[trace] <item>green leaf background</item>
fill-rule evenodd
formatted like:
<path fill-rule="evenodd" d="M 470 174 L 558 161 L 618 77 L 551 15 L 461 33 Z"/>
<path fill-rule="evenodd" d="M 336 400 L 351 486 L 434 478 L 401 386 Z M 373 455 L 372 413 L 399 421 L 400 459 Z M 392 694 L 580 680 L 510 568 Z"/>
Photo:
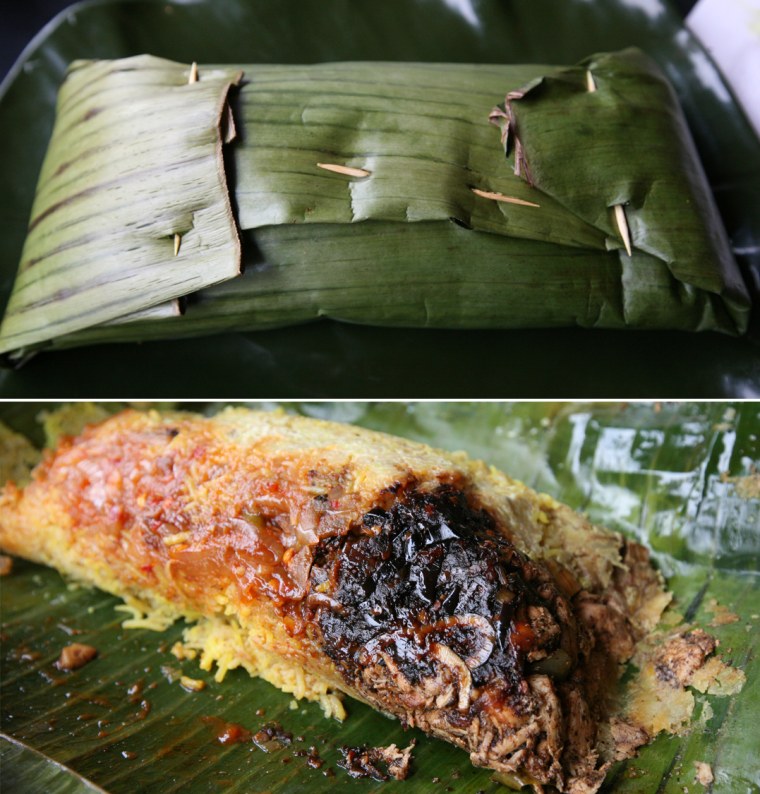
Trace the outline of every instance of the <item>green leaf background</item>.
<path fill-rule="evenodd" d="M 293 710 L 290 697 L 237 669 L 218 684 L 193 661 L 178 662 L 167 650 L 181 636 L 181 624 L 163 633 L 123 629 L 116 599 L 99 592 L 69 587 L 56 572 L 17 560 L 12 574 L 0 580 L 2 619 L 2 730 L 14 739 L 0 742 L 5 791 L 89 791 L 79 775 L 110 792 L 317 792 L 340 791 L 459 792 L 498 791 L 488 771 L 472 768 L 465 753 L 413 731 L 405 734 L 398 724 L 357 703 L 347 702 L 350 718 L 343 724 L 324 719 L 318 706 L 301 702 Z M 287 403 L 284 409 L 390 432 L 449 449 L 462 449 L 589 514 L 591 519 L 641 539 L 650 546 L 677 599 L 676 608 L 690 620 L 707 627 L 714 617 L 708 606 L 713 598 L 739 615 L 740 621 L 708 629 L 719 638 L 722 657 L 745 671 L 748 680 L 739 696 L 723 698 L 698 695 L 693 727 L 685 737 L 661 736 L 637 758 L 615 767 L 604 789 L 615 794 L 702 792 L 694 780 L 696 760 L 711 764 L 715 775 L 714 792 L 756 792 L 760 786 L 756 723 L 760 694 L 758 561 L 760 557 L 760 498 L 757 468 L 760 464 L 760 403 L 684 403 L 680 404 L 466 403 Z M 413 776 L 404 783 L 355 782 L 336 766 L 341 744 L 404 744 L 417 737 Z M 296 737 L 290 746 L 267 754 L 251 744 L 220 745 L 209 717 L 238 723 L 253 731 L 275 720 Z M 78 671 L 63 674 L 52 667 L 62 647 L 73 639 L 97 646 L 100 657 Z M 41 441 L 35 418 L 41 405 L 0 405 L 0 419 Z M 187 693 L 174 678 L 179 670 L 208 682 L 203 692 Z M 314 744 L 325 762 L 321 770 L 309 768 L 301 751 Z M 213 413 L 220 406 L 196 404 L 195 409 Z M 45 757 L 69 767 L 69 774 Z"/>

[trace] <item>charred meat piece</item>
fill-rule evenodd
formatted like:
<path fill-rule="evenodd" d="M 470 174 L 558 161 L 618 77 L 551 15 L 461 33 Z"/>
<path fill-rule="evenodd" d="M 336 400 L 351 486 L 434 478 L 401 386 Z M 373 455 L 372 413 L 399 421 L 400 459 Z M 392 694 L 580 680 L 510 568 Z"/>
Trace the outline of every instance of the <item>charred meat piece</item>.
<path fill-rule="evenodd" d="M 519 748 L 538 777 L 560 776 L 563 737 L 562 714 L 551 678 L 564 679 L 577 664 L 577 626 L 568 602 L 559 594 L 546 570 L 530 562 L 497 529 L 494 519 L 487 511 L 469 506 L 463 493 L 449 486 L 430 493 L 411 492 L 389 508 L 370 511 L 350 535 L 325 540 L 317 547 L 311 572 L 312 589 L 329 597 L 315 602 L 315 619 L 320 628 L 322 645 L 348 684 L 374 705 L 398 715 L 404 723 L 446 737 L 495 767 Z M 552 677 L 533 674 L 532 667 L 542 665 L 553 670 Z"/>
<path fill-rule="evenodd" d="M 370 778 L 380 781 L 386 781 L 392 777 L 397 780 L 404 780 L 408 777 L 415 742 L 413 741 L 408 747 L 402 750 L 398 749 L 395 744 L 385 747 L 341 747 L 343 760 L 338 763 L 352 778 Z"/>

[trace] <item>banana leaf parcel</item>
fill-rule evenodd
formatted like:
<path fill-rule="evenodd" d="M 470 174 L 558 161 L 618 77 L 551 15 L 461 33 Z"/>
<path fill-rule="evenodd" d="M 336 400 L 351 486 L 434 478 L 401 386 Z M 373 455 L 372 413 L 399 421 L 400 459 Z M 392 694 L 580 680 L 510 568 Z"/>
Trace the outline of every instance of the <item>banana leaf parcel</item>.
<path fill-rule="evenodd" d="M 341 63 L 310 65 L 188 66 L 145 55 L 116 61 L 73 62 L 59 95 L 56 124 L 40 178 L 22 259 L 0 331 L 0 352 L 18 358 L 39 347 L 164 338 L 276 327 L 322 318 L 389 326 L 454 328 L 583 327 L 717 330 L 738 335 L 746 329 L 750 302 L 675 95 L 655 65 L 637 49 L 592 56 L 574 67 L 373 63 Z"/>

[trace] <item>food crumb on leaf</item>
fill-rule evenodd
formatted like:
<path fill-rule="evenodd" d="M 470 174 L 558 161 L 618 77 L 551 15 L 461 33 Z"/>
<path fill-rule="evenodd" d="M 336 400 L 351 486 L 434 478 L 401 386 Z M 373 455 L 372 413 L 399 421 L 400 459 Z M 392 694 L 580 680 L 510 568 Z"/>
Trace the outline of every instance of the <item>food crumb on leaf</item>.
<path fill-rule="evenodd" d="M 77 643 L 73 643 L 63 648 L 59 657 L 55 664 L 56 668 L 60 670 L 69 671 L 79 669 L 97 657 L 98 653 L 96 648 L 87 644 Z"/>
<path fill-rule="evenodd" d="M 180 682 L 181 687 L 187 691 L 194 692 L 202 691 L 206 686 L 206 682 L 201 679 L 194 679 L 188 676 L 181 675 Z"/>
<path fill-rule="evenodd" d="M 391 777 L 397 780 L 404 780 L 408 776 L 412 759 L 412 751 L 416 745 L 416 741 L 412 740 L 408 747 L 400 751 L 395 744 L 384 747 L 343 747 L 339 749 L 344 757 L 337 765 L 344 768 L 352 778 L 365 778 L 369 777 L 379 781 L 386 781 Z"/>
<path fill-rule="evenodd" d="M 695 762 L 696 770 L 695 781 L 706 787 L 710 785 L 714 782 L 714 777 L 712 769 L 710 765 L 704 762 L 698 761 Z"/>
<path fill-rule="evenodd" d="M 174 643 L 170 651 L 174 657 L 181 661 L 186 659 L 193 660 L 197 657 L 197 651 L 184 645 L 184 644 L 178 641 Z"/>
<path fill-rule="evenodd" d="M 696 701 L 689 687 L 706 694 L 726 696 L 739 693 L 746 679 L 744 672 L 727 664 L 714 654 L 718 642 L 701 629 L 692 629 L 675 634 L 638 659 L 639 673 L 629 688 L 626 721 L 641 727 L 653 737 L 663 730 L 680 735 L 687 727 L 692 715 Z M 706 715 L 706 719 L 712 716 L 711 709 Z"/>
<path fill-rule="evenodd" d="M 707 606 L 707 610 L 714 615 L 713 619 L 710 623 L 710 627 L 716 627 L 740 621 L 739 616 L 733 612 L 725 605 L 719 604 L 715 598 L 709 600 Z"/>

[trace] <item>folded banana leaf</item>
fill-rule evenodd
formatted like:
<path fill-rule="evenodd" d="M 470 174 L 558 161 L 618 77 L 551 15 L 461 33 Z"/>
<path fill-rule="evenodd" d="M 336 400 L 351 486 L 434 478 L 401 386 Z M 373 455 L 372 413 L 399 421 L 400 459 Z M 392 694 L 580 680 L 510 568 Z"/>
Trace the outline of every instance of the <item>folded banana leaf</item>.
<path fill-rule="evenodd" d="M 575 67 L 365 63 L 197 68 L 145 56 L 110 62 L 75 62 L 60 93 L 56 126 L 41 175 L 21 264 L 0 332 L 0 351 L 17 357 L 38 346 L 160 338 L 273 327 L 325 317 L 381 325 L 453 328 L 499 328 L 563 326 L 712 329 L 741 334 L 746 328 L 749 300 L 674 93 L 655 65 L 639 51 L 592 56 Z M 241 251 L 230 205 L 242 238 Z"/>

